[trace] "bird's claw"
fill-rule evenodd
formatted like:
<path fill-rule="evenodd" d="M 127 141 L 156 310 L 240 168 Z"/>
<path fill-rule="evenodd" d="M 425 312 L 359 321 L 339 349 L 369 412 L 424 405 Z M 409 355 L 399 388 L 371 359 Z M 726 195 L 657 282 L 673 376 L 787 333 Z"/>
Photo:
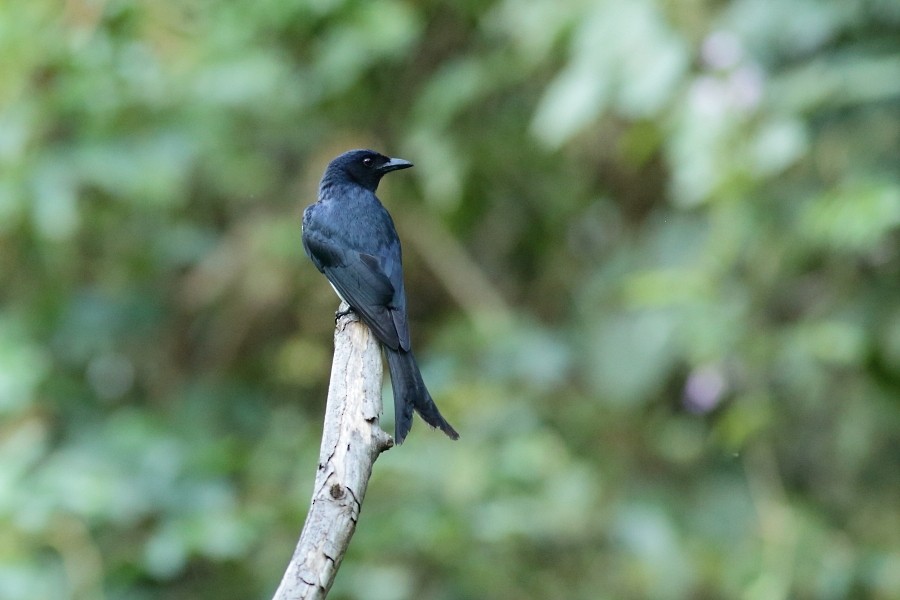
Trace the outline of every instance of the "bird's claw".
<path fill-rule="evenodd" d="M 335 323 L 337 323 L 341 318 L 350 314 L 354 312 L 352 308 L 349 307 L 345 310 L 337 310 L 335 313 Z"/>

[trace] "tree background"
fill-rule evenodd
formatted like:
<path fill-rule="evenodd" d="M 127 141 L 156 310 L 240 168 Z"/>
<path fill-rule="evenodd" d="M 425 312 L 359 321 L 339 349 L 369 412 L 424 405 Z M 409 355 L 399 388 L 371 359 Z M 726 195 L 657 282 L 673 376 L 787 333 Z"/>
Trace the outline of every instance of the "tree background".
<path fill-rule="evenodd" d="M 305 517 L 316 463 L 337 299 L 302 253 L 299 221 L 328 159 L 349 147 L 371 147 L 412 160 L 417 168 L 386 179 L 380 190 L 403 238 L 413 334 L 427 383 L 462 439 L 454 444 L 418 421 L 407 443 L 379 459 L 353 543 L 332 591 L 333 599 L 884 599 L 900 597 L 900 7 L 896 0 L 567 0 L 493 1 L 213 0 L 7 0 L 0 9 L 0 599 L 270 598 Z"/>

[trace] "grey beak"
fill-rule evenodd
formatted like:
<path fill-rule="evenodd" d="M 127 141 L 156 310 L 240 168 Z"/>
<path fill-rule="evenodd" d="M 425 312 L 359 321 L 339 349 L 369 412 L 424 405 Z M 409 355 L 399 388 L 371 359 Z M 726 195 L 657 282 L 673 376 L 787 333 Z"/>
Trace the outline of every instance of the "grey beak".
<path fill-rule="evenodd" d="M 413 167 L 413 163 L 403 159 L 397 158 L 391 158 L 388 162 L 381 166 L 379 170 L 384 173 L 392 171 L 397 170 Z"/>

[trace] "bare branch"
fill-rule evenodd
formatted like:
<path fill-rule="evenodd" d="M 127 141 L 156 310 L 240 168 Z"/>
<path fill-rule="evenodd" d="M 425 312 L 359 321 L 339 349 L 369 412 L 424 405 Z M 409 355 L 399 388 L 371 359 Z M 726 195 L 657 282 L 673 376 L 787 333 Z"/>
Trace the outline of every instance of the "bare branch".
<path fill-rule="evenodd" d="M 338 318 L 335 333 L 335 350 L 327 402 L 322 443 L 311 506 L 295 551 L 273 600 L 322 599 L 326 597 L 353 535 L 374 463 L 380 453 L 392 447 L 394 440 L 378 426 L 382 408 L 382 362 L 380 345 L 368 329 L 352 312 Z M 340 312 L 349 308 L 342 302 Z"/>

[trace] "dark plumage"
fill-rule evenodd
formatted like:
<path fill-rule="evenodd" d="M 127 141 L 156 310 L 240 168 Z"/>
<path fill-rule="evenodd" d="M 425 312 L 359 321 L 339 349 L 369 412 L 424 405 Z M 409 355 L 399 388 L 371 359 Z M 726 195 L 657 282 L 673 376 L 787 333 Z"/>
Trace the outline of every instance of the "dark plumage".
<path fill-rule="evenodd" d="M 318 270 L 324 274 L 340 297 L 360 316 L 381 343 L 386 354 L 393 388 L 395 408 L 395 443 L 401 444 L 411 428 L 414 409 L 431 426 L 439 428 L 453 439 L 458 439 L 458 434 L 440 413 L 425 385 L 411 348 L 402 271 L 401 245 L 392 219 L 375 194 L 380 179 L 388 172 L 413 166 L 410 162 L 395 158 L 389 158 L 371 150 L 353 150 L 338 156 L 327 167 L 321 181 L 317 201 L 303 212 L 303 247 Z"/>

